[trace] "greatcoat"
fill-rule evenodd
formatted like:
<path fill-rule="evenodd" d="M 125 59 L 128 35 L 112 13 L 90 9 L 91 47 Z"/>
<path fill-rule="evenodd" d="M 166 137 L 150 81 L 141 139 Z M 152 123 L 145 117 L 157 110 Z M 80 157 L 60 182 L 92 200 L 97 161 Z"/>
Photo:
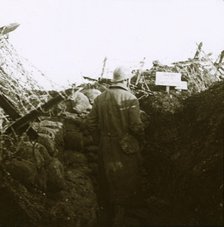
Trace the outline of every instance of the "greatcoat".
<path fill-rule="evenodd" d="M 122 149 L 122 143 L 128 142 L 124 138 L 131 136 L 131 140 L 129 145 L 138 143 L 137 138 L 140 138 L 144 131 L 142 122 L 140 116 L 140 111 L 138 99 L 131 93 L 127 87 L 120 83 L 119 84 L 111 86 L 94 100 L 93 108 L 87 118 L 88 126 L 93 133 L 99 135 L 99 152 L 98 156 L 99 162 L 101 180 L 107 185 L 107 190 L 110 195 L 110 199 L 113 204 L 119 204 L 126 203 L 129 198 L 136 193 L 139 183 L 138 181 L 139 177 L 140 151 L 139 146 L 134 146 L 129 153 L 124 149 Z"/>

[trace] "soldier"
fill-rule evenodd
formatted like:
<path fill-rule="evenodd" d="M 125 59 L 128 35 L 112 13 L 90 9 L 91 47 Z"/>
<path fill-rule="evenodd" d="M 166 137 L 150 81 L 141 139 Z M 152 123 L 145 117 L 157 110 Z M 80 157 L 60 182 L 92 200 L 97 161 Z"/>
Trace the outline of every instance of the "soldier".
<path fill-rule="evenodd" d="M 94 100 L 93 108 L 87 118 L 88 127 L 93 134 L 99 134 L 99 152 L 98 156 L 99 162 L 99 184 L 100 204 L 104 210 L 103 214 L 105 222 L 101 226 L 107 226 L 120 227 L 124 226 L 124 221 L 125 209 L 132 197 L 136 194 L 139 187 L 138 178 L 140 156 L 139 141 L 144 132 L 143 125 L 140 118 L 140 111 L 138 99 L 129 91 L 128 85 L 131 74 L 125 67 L 119 67 L 114 70 L 112 84 L 109 88 Z"/>

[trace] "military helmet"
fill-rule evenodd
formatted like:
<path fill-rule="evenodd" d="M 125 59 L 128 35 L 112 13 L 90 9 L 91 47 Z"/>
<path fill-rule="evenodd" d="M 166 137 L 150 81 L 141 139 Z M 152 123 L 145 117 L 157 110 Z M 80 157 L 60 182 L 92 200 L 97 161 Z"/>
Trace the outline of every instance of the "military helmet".
<path fill-rule="evenodd" d="M 128 68 L 121 66 L 120 66 L 116 68 L 115 69 L 113 73 L 113 77 L 112 82 L 114 83 L 121 82 L 130 78 L 131 76 L 131 72 Z"/>

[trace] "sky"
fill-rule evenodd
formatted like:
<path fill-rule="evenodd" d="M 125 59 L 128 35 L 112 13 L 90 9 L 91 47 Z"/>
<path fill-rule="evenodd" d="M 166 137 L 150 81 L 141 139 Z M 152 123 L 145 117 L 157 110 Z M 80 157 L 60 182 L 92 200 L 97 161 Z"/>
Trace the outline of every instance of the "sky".
<path fill-rule="evenodd" d="M 0 16 L 0 26 L 15 22 L 21 24 L 14 32 L 10 33 L 9 39 L 20 55 L 26 58 L 56 84 L 63 85 L 82 82 L 82 76 L 98 78 L 102 72 L 103 60 L 107 57 L 104 77 L 111 77 L 113 69 L 117 66 L 122 65 L 133 68 L 140 68 L 140 62 L 145 58 L 145 68 L 150 68 L 153 60 L 158 60 L 165 65 L 177 61 L 181 61 L 194 56 L 197 44 L 202 41 L 204 51 L 213 53 L 214 57 L 224 50 L 224 34 L 223 30 L 224 14 L 224 0 L 0 0 L 1 11 Z M 40 83 L 44 83 L 40 78 L 36 78 Z"/>

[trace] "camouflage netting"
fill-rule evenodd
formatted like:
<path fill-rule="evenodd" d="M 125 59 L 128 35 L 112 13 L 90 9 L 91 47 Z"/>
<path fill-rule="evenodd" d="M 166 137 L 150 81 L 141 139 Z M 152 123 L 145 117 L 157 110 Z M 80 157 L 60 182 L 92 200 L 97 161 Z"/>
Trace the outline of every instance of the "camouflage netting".
<path fill-rule="evenodd" d="M 145 124 L 146 132 L 143 154 L 142 179 L 144 207 L 132 208 L 125 220 L 129 226 L 138 225 L 223 225 L 223 208 L 223 147 L 224 107 L 223 58 L 221 53 L 219 62 L 214 62 L 199 49 L 194 58 L 184 62 L 175 63 L 171 66 L 164 66 L 155 61 L 152 68 L 140 74 L 137 70 L 136 75 L 132 80 L 131 89 L 139 99 L 142 110 L 142 119 Z M 97 148 L 91 135 L 82 125 L 82 121 L 90 111 L 94 98 L 102 92 L 110 83 L 107 79 L 102 78 L 96 81 L 89 78 L 91 82 L 79 86 L 79 91 L 75 87 L 72 95 L 31 121 L 29 126 L 38 133 L 38 139 L 30 140 L 26 133 L 19 135 L 5 133 L 5 129 L 16 119 L 11 119 L 4 110 L 0 109 L 0 115 L 2 119 L 0 157 L 0 178 L 1 182 L 0 191 L 0 226 L 56 226 L 93 227 L 97 226 L 98 207 L 97 202 Z M 14 105 L 20 116 L 24 116 L 30 111 L 58 95 L 55 91 L 47 92 L 42 90 L 31 77 L 32 75 L 7 39 L 0 39 L 1 50 L 0 79 L 1 93 Z M 155 86 L 155 71 L 182 72 L 182 80 L 188 81 L 189 90 L 180 92 L 173 89 L 167 95 L 164 88 Z"/>

